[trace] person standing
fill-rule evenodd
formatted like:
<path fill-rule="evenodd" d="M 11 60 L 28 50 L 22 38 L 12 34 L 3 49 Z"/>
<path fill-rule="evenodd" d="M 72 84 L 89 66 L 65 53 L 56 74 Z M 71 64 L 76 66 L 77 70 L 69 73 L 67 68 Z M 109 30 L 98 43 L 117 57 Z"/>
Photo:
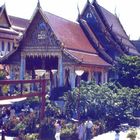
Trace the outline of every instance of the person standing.
<path fill-rule="evenodd" d="M 93 123 L 89 117 L 88 118 L 86 122 L 85 121 L 86 131 L 86 140 L 91 140 L 91 136 L 92 138 L 91 134 L 92 136 L 92 130 L 91 132 L 93 125 Z"/>
<path fill-rule="evenodd" d="M 61 121 L 59 120 L 57 121 L 56 121 L 54 125 L 55 127 L 56 132 L 55 135 L 55 140 L 60 140 L 61 128 Z"/>
<path fill-rule="evenodd" d="M 85 125 L 83 121 L 81 121 L 77 129 L 78 139 L 80 140 L 84 140 L 85 136 L 86 129 Z"/>
<path fill-rule="evenodd" d="M 14 107 L 11 107 L 10 114 L 10 119 L 12 119 L 15 115 L 15 111 Z"/>
<path fill-rule="evenodd" d="M 120 138 L 120 133 L 119 129 L 116 129 L 115 134 L 115 140 L 119 140 Z"/>

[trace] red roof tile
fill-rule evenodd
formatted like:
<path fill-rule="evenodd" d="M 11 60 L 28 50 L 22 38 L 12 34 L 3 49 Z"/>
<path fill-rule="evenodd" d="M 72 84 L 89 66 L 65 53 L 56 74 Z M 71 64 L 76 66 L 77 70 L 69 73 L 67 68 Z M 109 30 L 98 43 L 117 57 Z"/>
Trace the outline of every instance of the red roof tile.
<path fill-rule="evenodd" d="M 68 53 L 76 59 L 84 64 L 88 64 L 100 66 L 110 66 L 109 64 L 99 57 L 96 51 L 90 43 L 85 35 L 83 31 L 78 23 L 67 20 L 60 17 L 47 12 L 43 12 L 43 15 L 44 13 L 46 17 L 45 17 L 57 37 L 60 41 L 64 43 L 64 48 L 66 48 L 67 52 Z M 29 21 L 27 20 L 11 16 L 10 17 L 10 18 L 12 25 L 25 28 L 29 25 Z"/>
<path fill-rule="evenodd" d="M 114 15 L 110 12 L 101 6 L 99 6 L 101 10 L 103 15 L 106 19 L 106 20 L 111 28 L 112 25 L 112 30 L 117 34 L 123 36 L 124 38 L 128 38 L 128 36 L 127 36 L 125 31 L 122 26 L 117 16 Z"/>
<path fill-rule="evenodd" d="M 94 65 L 99 66 L 112 66 L 110 64 L 105 61 L 100 57 L 99 58 L 98 54 L 89 53 L 77 51 L 71 50 L 64 50 L 68 53 L 72 55 L 70 56 L 72 56 L 76 59 L 80 61 L 81 63 L 86 64 Z"/>
<path fill-rule="evenodd" d="M 54 32 L 58 38 L 58 39 L 64 43 L 64 47 L 71 49 L 83 51 L 88 52 L 97 53 L 95 49 L 92 46 L 85 35 L 80 26 L 78 23 L 67 20 L 52 14 L 47 12 L 45 12 L 46 17 L 48 20 L 49 25 L 51 26 Z"/>
<path fill-rule="evenodd" d="M 17 26 L 23 28 L 27 28 L 29 24 L 29 20 L 17 17 L 11 16 L 9 16 L 10 20 L 12 25 Z"/>
<path fill-rule="evenodd" d="M 131 53 L 138 55 L 138 53 L 136 49 L 129 39 L 129 38 L 124 29 L 118 17 L 114 15 L 110 12 L 104 8 L 102 6 L 98 5 L 99 6 L 101 10 L 103 15 L 111 28 L 112 25 L 112 30 L 116 35 L 116 37 L 120 40 L 122 40 L 122 42 L 125 46 L 130 48 L 129 51 Z"/>

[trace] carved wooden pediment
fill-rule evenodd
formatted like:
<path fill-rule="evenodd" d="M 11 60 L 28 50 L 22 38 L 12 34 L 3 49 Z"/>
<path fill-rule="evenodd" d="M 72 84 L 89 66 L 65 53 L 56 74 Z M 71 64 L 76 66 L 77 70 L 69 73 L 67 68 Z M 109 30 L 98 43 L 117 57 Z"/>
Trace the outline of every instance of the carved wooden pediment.
<path fill-rule="evenodd" d="M 8 20 L 8 16 L 5 10 L 5 8 L 0 16 L 0 27 L 6 27 L 6 28 L 10 27 L 10 24 Z"/>
<path fill-rule="evenodd" d="M 38 12 L 35 16 L 31 23 L 26 32 L 26 34 L 23 41 L 23 49 L 28 49 L 28 47 L 33 48 L 39 48 L 40 46 L 46 48 L 58 48 L 59 44 L 60 41 L 58 40 L 57 39 L 49 24 L 43 19 L 42 15 Z"/>

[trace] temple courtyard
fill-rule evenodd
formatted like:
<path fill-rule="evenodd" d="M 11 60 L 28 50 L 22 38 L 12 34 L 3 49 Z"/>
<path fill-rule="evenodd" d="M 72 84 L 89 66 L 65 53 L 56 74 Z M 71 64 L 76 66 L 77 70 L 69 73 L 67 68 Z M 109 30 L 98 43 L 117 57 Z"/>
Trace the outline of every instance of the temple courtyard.
<path fill-rule="evenodd" d="M 90 140 L 104 140 L 102 139 L 109 140 L 114 140 L 115 138 L 115 132 L 114 131 L 110 131 L 112 132 L 105 133 L 101 135 L 99 135 L 97 136 Z M 129 140 L 129 138 L 127 138 L 128 131 L 124 132 L 121 131 L 120 134 L 120 139 L 118 140 Z M 136 140 L 140 140 L 140 126 L 137 130 L 137 135 Z M 14 138 L 12 137 L 7 137 L 6 135 L 5 140 L 14 140 Z M 1 135 L 0 138 L 1 140 Z"/>

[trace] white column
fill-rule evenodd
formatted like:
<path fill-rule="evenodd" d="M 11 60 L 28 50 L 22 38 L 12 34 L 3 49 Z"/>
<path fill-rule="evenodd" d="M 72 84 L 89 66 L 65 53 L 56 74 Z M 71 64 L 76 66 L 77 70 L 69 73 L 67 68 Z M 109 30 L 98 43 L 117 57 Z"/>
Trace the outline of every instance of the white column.
<path fill-rule="evenodd" d="M 104 77 L 104 82 L 107 83 L 108 81 L 108 73 L 109 72 L 105 71 L 104 75 L 105 79 Z"/>
<path fill-rule="evenodd" d="M 101 74 L 101 84 L 105 83 L 104 82 L 104 71 L 102 69 Z"/>
<path fill-rule="evenodd" d="M 97 72 L 95 71 L 94 70 L 94 76 L 95 82 L 97 85 L 99 80 Z"/>
<path fill-rule="evenodd" d="M 26 63 L 25 58 L 24 56 L 21 56 L 21 60 L 20 69 L 20 80 L 23 80 L 25 75 L 25 67 Z"/>
<path fill-rule="evenodd" d="M 14 80 L 15 78 L 15 74 L 14 65 L 12 63 L 10 66 L 10 80 Z M 10 93 L 13 93 L 14 91 L 14 85 L 10 84 Z"/>
<path fill-rule="evenodd" d="M 107 83 L 108 79 L 107 81 L 108 77 L 108 72 L 105 70 L 103 70 L 101 76 L 101 83 Z"/>
<path fill-rule="evenodd" d="M 93 79 L 92 76 L 92 71 L 90 69 L 88 72 L 88 81 L 91 81 Z"/>
<path fill-rule="evenodd" d="M 58 76 L 59 80 L 59 85 L 61 88 L 64 84 L 64 82 L 63 75 L 64 77 L 63 72 L 63 62 L 62 57 L 61 55 L 58 59 L 58 74 L 59 78 Z"/>
<path fill-rule="evenodd" d="M 70 70 L 70 80 L 71 88 L 75 88 L 75 80 L 76 74 L 75 76 L 75 71 L 74 67 L 71 67 Z"/>

